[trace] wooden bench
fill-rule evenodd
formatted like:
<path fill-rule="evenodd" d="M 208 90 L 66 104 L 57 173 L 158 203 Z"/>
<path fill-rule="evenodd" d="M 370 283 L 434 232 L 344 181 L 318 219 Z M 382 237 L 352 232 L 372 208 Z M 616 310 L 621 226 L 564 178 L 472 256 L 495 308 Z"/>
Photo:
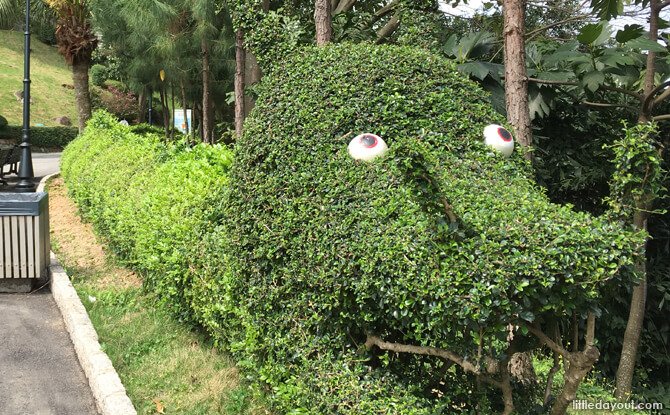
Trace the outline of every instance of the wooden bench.
<path fill-rule="evenodd" d="M 19 145 L 0 145 L 0 161 L 2 161 L 2 165 L 0 169 L 0 183 L 7 184 L 7 181 L 3 178 L 7 174 L 18 174 L 19 150 Z"/>

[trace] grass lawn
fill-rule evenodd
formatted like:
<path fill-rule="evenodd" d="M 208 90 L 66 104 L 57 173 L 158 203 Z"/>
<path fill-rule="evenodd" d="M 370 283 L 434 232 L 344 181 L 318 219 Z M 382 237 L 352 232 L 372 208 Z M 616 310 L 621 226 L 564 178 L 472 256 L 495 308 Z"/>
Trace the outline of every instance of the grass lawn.
<path fill-rule="evenodd" d="M 261 396 L 244 382 L 230 358 L 218 350 L 202 335 L 174 319 L 167 306 L 141 288 L 141 280 L 131 271 L 116 264 L 93 233 L 90 224 L 82 223 L 71 200 L 66 196 L 66 189 L 61 178 L 54 178 L 48 184 L 52 248 L 69 275 L 97 331 L 102 348 L 109 355 L 139 415 L 157 413 L 195 415 L 224 414 L 270 414 L 263 406 Z"/>
<path fill-rule="evenodd" d="M 75 126 L 77 118 L 74 89 L 62 85 L 72 85 L 72 71 L 67 65 L 63 56 L 58 53 L 56 47 L 45 45 L 32 36 L 31 41 L 30 80 L 30 94 L 34 101 L 30 108 L 31 127 L 38 123 L 48 126 L 54 126 L 58 125 L 51 119 L 60 116 L 67 116 Z M 23 105 L 14 95 L 15 91 L 23 91 L 24 69 L 24 32 L 0 30 L 0 89 L 0 114 L 6 118 L 10 125 L 22 125 L 23 119 Z"/>

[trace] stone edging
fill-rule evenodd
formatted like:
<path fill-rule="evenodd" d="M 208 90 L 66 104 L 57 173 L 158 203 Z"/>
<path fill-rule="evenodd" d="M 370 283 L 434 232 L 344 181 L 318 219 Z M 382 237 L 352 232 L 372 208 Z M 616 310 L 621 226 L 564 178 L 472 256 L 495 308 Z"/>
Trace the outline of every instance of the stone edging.
<path fill-rule="evenodd" d="M 83 305 L 80 300 L 65 271 L 52 252 L 49 270 L 51 290 L 55 301 L 61 313 L 73 344 L 80 364 L 87 378 L 98 409 L 101 415 L 138 415 L 126 393 L 125 389 L 108 356 L 101 349 L 97 334 Z M 57 173 L 42 179 L 37 191 L 42 191 L 47 179 L 56 175 Z"/>

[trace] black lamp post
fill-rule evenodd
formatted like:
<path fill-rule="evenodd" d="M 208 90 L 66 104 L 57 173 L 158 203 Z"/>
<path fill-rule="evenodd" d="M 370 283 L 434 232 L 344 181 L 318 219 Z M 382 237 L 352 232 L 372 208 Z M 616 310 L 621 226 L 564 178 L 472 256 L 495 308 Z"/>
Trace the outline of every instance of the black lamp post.
<path fill-rule="evenodd" d="M 26 19 L 25 30 L 24 65 L 23 120 L 22 141 L 20 145 L 20 154 L 18 174 L 20 180 L 15 187 L 15 192 L 35 192 L 35 185 L 33 182 L 34 174 L 32 161 L 30 137 L 30 63 L 30 0 L 26 0 Z"/>

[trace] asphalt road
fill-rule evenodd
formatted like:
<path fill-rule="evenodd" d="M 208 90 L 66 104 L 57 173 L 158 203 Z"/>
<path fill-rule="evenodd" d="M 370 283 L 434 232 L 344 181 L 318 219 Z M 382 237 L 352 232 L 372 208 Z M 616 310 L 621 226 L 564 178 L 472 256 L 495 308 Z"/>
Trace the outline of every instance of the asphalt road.
<path fill-rule="evenodd" d="M 33 182 L 37 185 L 41 179 L 41 178 L 50 174 L 58 172 L 60 170 L 59 163 L 61 153 L 45 153 L 33 152 L 31 156 L 32 160 L 34 177 Z M 15 186 L 19 180 L 18 176 L 14 174 L 8 174 L 3 178 L 9 183 L 5 185 L 0 184 L 0 192 L 13 192 Z"/>

